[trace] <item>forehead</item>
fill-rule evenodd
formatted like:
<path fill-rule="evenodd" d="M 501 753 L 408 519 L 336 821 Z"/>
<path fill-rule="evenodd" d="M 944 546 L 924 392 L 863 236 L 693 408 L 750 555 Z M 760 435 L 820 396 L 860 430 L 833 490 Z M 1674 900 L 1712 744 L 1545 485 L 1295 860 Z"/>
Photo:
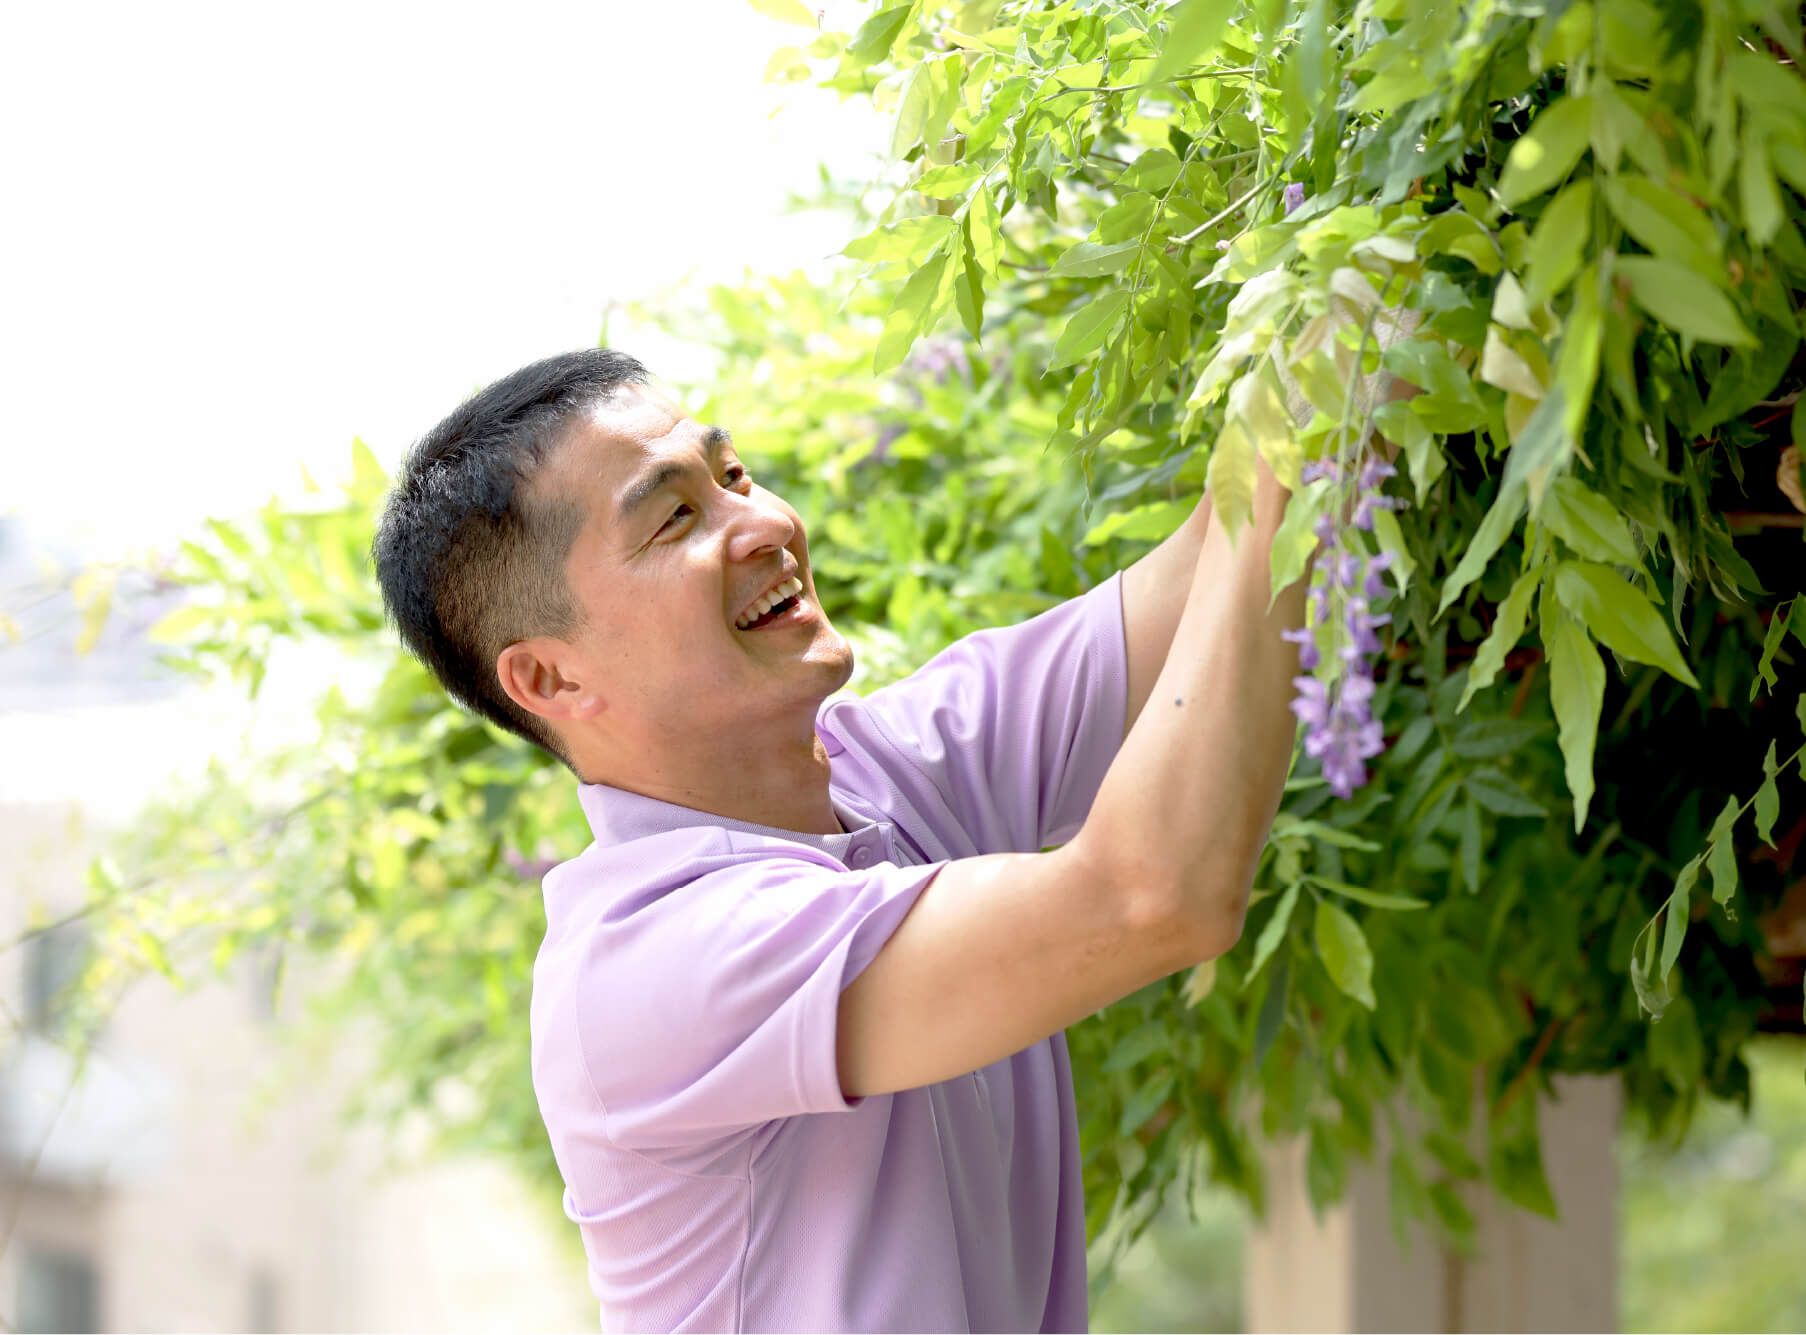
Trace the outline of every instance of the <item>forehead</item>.
<path fill-rule="evenodd" d="M 547 471 L 558 485 L 580 488 L 586 494 L 617 492 L 654 461 L 702 452 L 708 429 L 663 394 L 646 386 L 624 385 L 606 401 L 587 410 L 575 420 Z"/>

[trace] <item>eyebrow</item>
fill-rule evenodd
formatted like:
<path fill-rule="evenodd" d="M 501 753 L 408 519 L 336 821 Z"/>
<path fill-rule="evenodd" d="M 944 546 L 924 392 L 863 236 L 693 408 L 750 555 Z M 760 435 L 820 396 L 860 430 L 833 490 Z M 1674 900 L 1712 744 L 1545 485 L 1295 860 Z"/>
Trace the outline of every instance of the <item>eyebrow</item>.
<path fill-rule="evenodd" d="M 630 485 L 624 493 L 617 509 L 617 523 L 625 524 L 644 506 L 671 483 L 688 471 L 686 465 L 673 462 L 667 462 L 659 465 Z M 731 447 L 733 442 L 731 433 L 720 427 L 712 426 L 705 430 L 702 444 L 712 466 L 724 449 Z"/>

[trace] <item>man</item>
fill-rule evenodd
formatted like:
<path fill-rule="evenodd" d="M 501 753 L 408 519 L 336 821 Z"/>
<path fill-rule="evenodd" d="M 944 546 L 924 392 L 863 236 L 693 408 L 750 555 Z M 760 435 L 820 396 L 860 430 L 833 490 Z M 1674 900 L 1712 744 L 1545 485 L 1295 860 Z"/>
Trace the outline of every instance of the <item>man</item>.
<path fill-rule="evenodd" d="M 532 1073 L 607 1330 L 1080 1330 L 1087 1299 L 1077 1123 L 1063 1028 L 1122 996 L 1231 947 L 1289 762 L 1297 652 L 1280 634 L 1303 623 L 1302 582 L 1268 605 L 1268 550 L 1287 495 L 1263 469 L 1252 522 L 1232 545 L 1204 502 L 1168 541 L 1096 589 L 1019 626 L 970 635 L 905 680 L 865 697 L 828 698 L 848 681 L 853 656 L 818 604 L 802 519 L 747 472 L 727 431 L 684 415 L 628 356 L 597 349 L 539 361 L 480 392 L 425 437 L 404 464 L 374 549 L 385 599 L 404 639 L 463 704 L 550 751 L 574 771 L 595 843 L 545 878 L 547 932 L 534 970 Z"/>

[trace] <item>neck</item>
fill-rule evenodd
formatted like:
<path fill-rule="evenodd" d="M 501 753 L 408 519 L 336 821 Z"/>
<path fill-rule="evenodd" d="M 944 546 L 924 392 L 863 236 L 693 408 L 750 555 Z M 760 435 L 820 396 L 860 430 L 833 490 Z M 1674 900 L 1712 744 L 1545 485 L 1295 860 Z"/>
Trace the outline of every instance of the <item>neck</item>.
<path fill-rule="evenodd" d="M 742 726 L 675 738 L 667 733 L 624 741 L 614 736 L 586 739 L 591 745 L 572 747 L 582 781 L 604 784 L 691 809 L 739 821 L 809 834 L 838 834 L 843 831 L 829 798 L 830 761 L 814 729 L 814 710 L 804 722 L 773 723 L 755 732 Z"/>

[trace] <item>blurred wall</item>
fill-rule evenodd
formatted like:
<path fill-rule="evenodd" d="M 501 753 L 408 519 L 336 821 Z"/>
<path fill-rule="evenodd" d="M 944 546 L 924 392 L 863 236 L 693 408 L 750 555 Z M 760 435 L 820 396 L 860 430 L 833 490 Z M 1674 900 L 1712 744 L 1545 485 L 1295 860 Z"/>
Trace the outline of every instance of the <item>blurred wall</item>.
<path fill-rule="evenodd" d="M 558 1216 L 495 1164 L 465 1161 L 389 1173 L 382 1166 L 395 1147 L 340 1125 L 337 1110 L 357 1054 L 346 1050 L 298 1085 L 273 1083 L 289 1059 L 265 974 L 254 960 L 241 962 L 227 978 L 179 991 L 159 977 L 138 983 L 111 1017 L 84 1068 L 57 1037 L 58 1002 L 48 992 L 82 955 L 82 930 L 71 925 L 0 952 L 0 998 L 7 1008 L 0 1085 L 0 1317 L 14 1330 L 594 1330 L 597 1318 L 578 1252 L 558 1227 Z M 98 842 L 74 804 L 0 804 L 0 941 L 18 938 L 34 912 L 53 921 L 84 902 L 85 867 Z"/>

